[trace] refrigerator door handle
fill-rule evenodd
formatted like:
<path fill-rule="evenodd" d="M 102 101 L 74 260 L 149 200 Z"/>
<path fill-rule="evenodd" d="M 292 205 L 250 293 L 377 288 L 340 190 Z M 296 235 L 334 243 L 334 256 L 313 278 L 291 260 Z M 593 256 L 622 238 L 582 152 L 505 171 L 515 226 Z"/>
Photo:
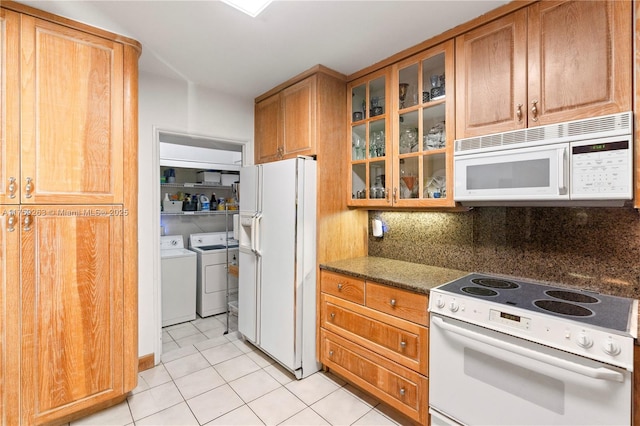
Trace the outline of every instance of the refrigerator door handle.
<path fill-rule="evenodd" d="M 260 233 L 260 225 L 262 217 L 262 213 L 257 213 L 253 218 L 252 230 L 251 243 L 251 249 L 257 256 L 261 256 L 260 249 L 260 243 L 259 239 Z"/>

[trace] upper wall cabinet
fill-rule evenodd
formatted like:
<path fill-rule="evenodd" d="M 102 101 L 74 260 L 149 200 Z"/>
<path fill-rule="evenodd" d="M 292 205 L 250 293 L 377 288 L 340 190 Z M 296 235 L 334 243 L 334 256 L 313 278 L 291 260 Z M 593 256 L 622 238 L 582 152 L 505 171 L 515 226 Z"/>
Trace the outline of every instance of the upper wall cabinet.
<path fill-rule="evenodd" d="M 456 138 L 470 137 L 631 110 L 632 58 L 632 18 L 631 1 L 558 1 L 537 3 L 457 37 L 456 44 Z"/>
<path fill-rule="evenodd" d="M 351 124 L 347 141 L 351 141 L 350 205 L 373 207 L 454 207 L 451 189 L 452 155 L 454 124 L 454 65 L 453 60 L 454 42 L 451 40 L 403 60 L 381 71 L 351 82 L 348 91 Z"/>
<path fill-rule="evenodd" d="M 316 154 L 316 106 L 318 78 L 315 74 L 305 79 L 284 89 L 280 92 L 256 103 L 255 108 L 255 163 L 262 163 L 290 158 L 300 155 L 312 156 Z"/>

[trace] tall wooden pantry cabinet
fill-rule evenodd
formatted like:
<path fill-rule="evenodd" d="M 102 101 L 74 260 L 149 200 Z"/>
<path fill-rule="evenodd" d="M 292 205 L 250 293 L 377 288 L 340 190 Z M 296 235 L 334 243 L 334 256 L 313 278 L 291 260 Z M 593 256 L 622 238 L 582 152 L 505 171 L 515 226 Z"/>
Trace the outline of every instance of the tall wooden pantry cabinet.
<path fill-rule="evenodd" d="M 28 424 L 61 423 L 122 400 L 137 382 L 137 63 L 141 48 L 138 42 L 5 0 L 0 11 L 0 225 L 0 424 Z"/>

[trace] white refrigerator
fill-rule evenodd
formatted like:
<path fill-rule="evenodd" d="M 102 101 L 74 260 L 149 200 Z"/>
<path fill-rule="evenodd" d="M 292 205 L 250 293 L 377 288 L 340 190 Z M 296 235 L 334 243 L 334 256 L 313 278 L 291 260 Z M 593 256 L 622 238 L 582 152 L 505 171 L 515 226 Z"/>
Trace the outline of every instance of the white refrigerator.
<path fill-rule="evenodd" d="M 316 357 L 316 161 L 309 158 L 297 158 L 241 168 L 240 174 L 239 257 L 238 330 L 245 338 L 301 379 L 320 370 Z"/>

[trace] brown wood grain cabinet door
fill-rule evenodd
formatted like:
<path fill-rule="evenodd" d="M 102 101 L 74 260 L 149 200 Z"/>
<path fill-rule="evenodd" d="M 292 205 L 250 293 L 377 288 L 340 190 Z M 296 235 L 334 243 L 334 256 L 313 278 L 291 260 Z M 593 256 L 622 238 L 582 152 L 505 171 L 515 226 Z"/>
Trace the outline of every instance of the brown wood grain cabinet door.
<path fill-rule="evenodd" d="M 19 60 L 20 56 L 19 49 L 19 15 L 14 12 L 0 9 L 0 204 L 16 204 L 20 203 L 19 184 L 20 176 L 19 151 L 20 141 L 19 126 L 20 122 L 19 97 L 20 84 L 19 75 Z"/>
<path fill-rule="evenodd" d="M 19 364 L 19 338 L 20 313 L 19 304 L 15 302 L 19 298 L 20 292 L 19 246 L 20 242 L 18 225 L 19 211 L 18 206 L 12 205 L 0 205 L 0 424 L 5 425 L 15 424 L 18 418 L 20 369 Z"/>
<path fill-rule="evenodd" d="M 23 424 L 45 423 L 118 396 L 123 392 L 123 250 L 123 216 L 117 212 L 123 207 L 102 205 L 70 206 L 41 205 L 32 209 L 23 205 L 20 224 L 22 289 L 21 301 L 22 323 L 21 399 Z"/>
<path fill-rule="evenodd" d="M 526 22 L 527 10 L 520 10 L 462 35 L 456 39 L 456 138 L 463 138 L 517 129 L 526 127 L 526 92 L 527 88 L 526 59 L 527 27 Z M 521 110 L 522 115 L 518 116 L 518 105 L 522 105 Z"/>
<path fill-rule="evenodd" d="M 282 94 L 283 116 L 283 145 L 285 158 L 291 158 L 300 155 L 314 155 L 316 146 L 316 112 L 317 76 L 312 76 L 283 90 Z"/>
<path fill-rule="evenodd" d="M 540 2 L 529 7 L 528 34 L 528 71 L 529 75 L 528 104 L 529 126 L 548 124 L 632 110 L 632 80 L 632 1 L 570 1 L 566 2 Z M 536 100 L 539 118 L 535 121 L 531 109 Z"/>
<path fill-rule="evenodd" d="M 122 44 L 22 14 L 21 29 L 22 127 L 21 143 L 22 149 L 21 203 L 123 203 L 123 53 Z"/>
<path fill-rule="evenodd" d="M 281 159 L 282 134 L 281 125 L 281 109 L 280 94 L 276 94 L 255 104 L 255 134 L 254 138 L 255 158 L 256 165 L 258 164 Z"/>

